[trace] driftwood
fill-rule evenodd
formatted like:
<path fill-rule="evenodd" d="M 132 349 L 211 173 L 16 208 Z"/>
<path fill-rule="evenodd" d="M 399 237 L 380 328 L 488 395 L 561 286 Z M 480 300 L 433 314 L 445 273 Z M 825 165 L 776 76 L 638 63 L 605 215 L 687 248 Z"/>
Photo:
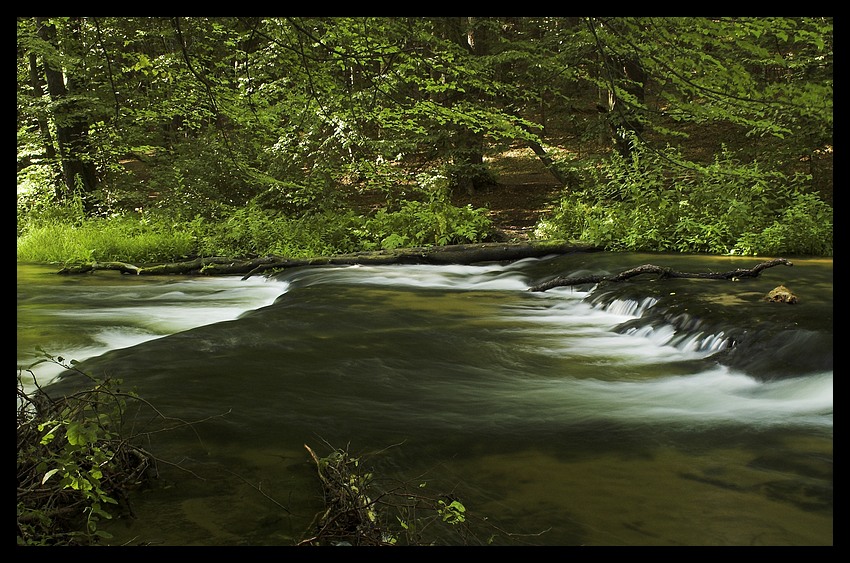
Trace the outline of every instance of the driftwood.
<path fill-rule="evenodd" d="M 720 273 L 696 273 L 678 272 L 671 269 L 649 264 L 642 265 L 611 276 L 595 275 L 576 277 L 558 277 L 543 283 L 530 287 L 528 291 L 542 292 L 555 287 L 580 285 L 584 284 L 606 282 L 620 282 L 644 274 L 657 274 L 659 279 L 680 278 L 715 279 L 737 280 L 743 278 L 751 278 L 758 277 L 763 270 L 779 265 L 794 266 L 788 259 L 780 258 L 761 263 L 750 269 L 737 269 L 732 271 Z"/>
<path fill-rule="evenodd" d="M 99 262 L 63 267 L 59 274 L 79 274 L 102 270 L 117 270 L 124 274 L 151 275 L 179 274 L 186 275 L 227 275 L 242 274 L 244 279 L 269 271 L 304 266 L 339 265 L 435 264 L 458 264 L 462 265 L 492 261 L 514 261 L 519 259 L 557 254 L 599 251 L 597 247 L 574 241 L 529 241 L 520 243 L 485 243 L 427 247 L 418 247 L 348 254 L 332 256 L 295 259 L 275 256 L 246 259 L 236 259 L 221 257 L 204 257 L 181 262 L 138 266 L 121 262 Z"/>
<path fill-rule="evenodd" d="M 57 273 L 64 274 L 75 274 L 88 273 L 97 270 L 115 270 L 127 274 L 139 274 L 141 269 L 139 267 L 121 262 L 93 262 L 95 263 L 79 264 L 64 267 Z"/>
<path fill-rule="evenodd" d="M 367 473 L 363 473 L 358 459 L 350 456 L 347 451 L 338 450 L 325 458 L 319 458 L 313 450 L 305 444 L 305 447 L 317 468 L 322 487 L 326 510 L 316 515 L 313 523 L 310 527 L 310 537 L 299 542 L 298 546 L 375 546 L 392 545 L 387 543 L 378 512 L 381 505 L 369 496 L 377 493 L 370 492 L 371 476 Z"/>

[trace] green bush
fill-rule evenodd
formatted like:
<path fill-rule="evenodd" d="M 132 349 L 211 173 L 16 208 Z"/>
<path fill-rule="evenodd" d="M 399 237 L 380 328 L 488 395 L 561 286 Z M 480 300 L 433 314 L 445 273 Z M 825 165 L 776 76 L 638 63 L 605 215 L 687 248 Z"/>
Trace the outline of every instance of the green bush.
<path fill-rule="evenodd" d="M 361 227 L 357 231 L 361 238 L 366 249 L 390 249 L 404 247 L 473 243 L 486 239 L 490 233 L 492 225 L 484 209 L 473 209 L 471 205 L 457 207 L 446 201 L 433 201 L 427 202 L 405 201 L 397 211 L 380 210 Z"/>
<path fill-rule="evenodd" d="M 213 222 L 197 217 L 187 226 L 199 242 L 198 252 L 203 255 L 243 257 L 273 255 L 296 258 L 352 252 L 359 249 L 359 244 L 353 231 L 361 224 L 362 218 L 349 211 L 328 212 L 292 217 L 262 208 L 258 204 L 252 203 L 245 207 L 227 210 Z"/>
<path fill-rule="evenodd" d="M 26 181 L 22 184 L 19 176 L 17 203 L 17 236 L 23 236 L 30 228 L 35 227 L 60 223 L 71 225 L 80 225 L 87 218 L 81 197 L 75 197 L 63 202 L 57 201 L 55 189 L 48 180 L 39 185 L 30 185 Z M 44 171 L 47 167 L 37 167 Z"/>
<path fill-rule="evenodd" d="M 355 231 L 365 249 L 390 249 L 404 247 L 474 243 L 485 240 L 492 234 L 492 222 L 489 218 L 486 209 L 475 209 L 470 205 L 458 207 L 452 204 L 449 197 L 449 180 L 446 176 L 438 174 L 432 175 L 423 174 L 418 178 L 424 201 L 412 199 L 401 201 L 397 209 L 381 209 L 372 217 L 368 219 Z"/>
<path fill-rule="evenodd" d="M 119 509 L 119 500 L 126 500 L 128 492 L 142 483 L 152 459 L 144 450 L 133 445 L 128 437 L 122 435 L 127 398 L 135 398 L 133 393 L 120 393 L 118 380 L 92 381 L 92 388 L 56 400 L 43 393 L 29 394 L 24 392 L 20 372 L 18 382 L 17 453 L 17 545 L 93 545 L 112 537 L 98 526 L 101 521 L 111 519 L 113 512 Z M 75 369 L 61 358 L 45 357 L 44 361 L 54 362 L 67 369 Z"/>
<path fill-rule="evenodd" d="M 585 183 L 565 197 L 555 211 L 538 223 L 535 238 L 557 238 L 583 240 L 612 251 L 667 251 L 724 254 L 799 254 L 832 255 L 832 208 L 806 189 L 808 178 L 801 176 L 789 178 L 780 173 L 762 171 L 757 162 L 741 165 L 724 152 L 709 166 L 686 163 L 676 151 L 652 152 L 637 144 L 629 159 L 614 154 L 606 165 L 585 175 Z"/>
<path fill-rule="evenodd" d="M 796 196 L 793 205 L 784 211 L 781 218 L 759 232 L 746 232 L 736 244 L 735 251 L 740 254 L 797 255 L 833 256 L 833 209 L 814 194 L 803 193 Z"/>

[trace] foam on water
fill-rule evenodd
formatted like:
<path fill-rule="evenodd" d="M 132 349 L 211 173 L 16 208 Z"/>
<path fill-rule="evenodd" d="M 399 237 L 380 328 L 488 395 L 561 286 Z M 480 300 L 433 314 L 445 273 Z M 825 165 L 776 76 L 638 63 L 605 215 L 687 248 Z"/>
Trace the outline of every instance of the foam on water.
<path fill-rule="evenodd" d="M 131 347 L 145 342 L 194 328 L 237 318 L 245 313 L 271 304 L 290 287 L 288 282 L 258 277 L 242 280 L 237 277 L 214 277 L 158 283 L 154 281 L 131 287 L 122 284 L 98 286 L 97 291 L 69 289 L 71 295 L 66 306 L 43 309 L 42 312 L 57 319 L 57 324 L 73 328 L 76 343 L 46 350 L 51 356 L 64 358 L 65 362 L 72 360 L 81 361 L 115 350 Z M 51 362 L 42 362 L 30 368 L 41 386 L 46 385 L 65 370 L 62 366 Z M 41 357 L 34 352 L 18 357 L 18 367 L 28 368 Z M 25 383 L 32 378 L 24 373 Z"/>
<path fill-rule="evenodd" d="M 676 422 L 695 425 L 740 422 L 764 426 L 797 423 L 832 427 L 832 372 L 810 377 L 763 382 L 714 364 L 680 370 L 678 362 L 701 361 L 730 345 L 723 332 L 677 331 L 672 325 L 650 324 L 617 331 L 619 324 L 639 318 L 656 304 L 656 299 L 616 300 L 604 306 L 591 304 L 586 298 L 593 292 L 561 287 L 545 292 L 528 292 L 529 280 L 518 265 L 487 264 L 471 266 L 349 266 L 294 270 L 275 279 L 201 278 L 174 283 L 90 289 L 88 295 L 98 297 L 85 307 L 54 311 L 56 317 L 95 327 L 86 344 L 54 353 L 79 361 L 193 328 L 237 318 L 246 312 L 270 305 L 284 292 L 316 284 L 371 285 L 396 288 L 423 288 L 462 291 L 522 292 L 513 299 L 493 301 L 493 314 L 501 332 L 514 332 L 526 353 L 592 366 L 574 378 L 569 369 L 563 373 L 498 374 L 508 382 L 498 393 L 510 388 L 507 400 L 517 402 L 517 412 L 529 412 L 528 404 L 537 415 L 574 420 L 610 419 L 625 422 Z M 655 365 L 671 367 L 652 376 L 617 376 Z M 37 373 L 40 384 L 62 372 L 58 365 L 52 374 L 44 363 Z M 482 388 L 474 384 L 470 389 L 470 403 L 481 398 Z M 593 366 L 607 366 L 604 380 L 594 376 Z M 463 397 L 463 388 L 457 387 L 456 398 Z M 541 363 L 548 369 L 554 364 Z"/>
<path fill-rule="evenodd" d="M 800 424 L 831 427 L 833 407 L 833 373 L 771 382 L 759 382 L 745 375 L 733 372 L 722 366 L 713 369 L 696 374 L 643 381 L 623 381 L 611 382 L 591 380 L 568 382 L 570 396 L 595 402 L 601 397 L 605 397 L 605 416 L 622 421 L 645 422 L 684 422 L 695 425 L 708 425 L 733 422 L 765 427 Z"/>

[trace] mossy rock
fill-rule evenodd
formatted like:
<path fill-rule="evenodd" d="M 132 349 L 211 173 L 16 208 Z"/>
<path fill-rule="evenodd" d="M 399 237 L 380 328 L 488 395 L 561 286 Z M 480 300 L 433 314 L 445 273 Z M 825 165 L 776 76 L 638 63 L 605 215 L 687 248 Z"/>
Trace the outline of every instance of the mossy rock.
<path fill-rule="evenodd" d="M 765 296 L 765 300 L 769 302 L 782 303 L 794 304 L 798 303 L 798 297 L 782 284 L 773 289 Z"/>

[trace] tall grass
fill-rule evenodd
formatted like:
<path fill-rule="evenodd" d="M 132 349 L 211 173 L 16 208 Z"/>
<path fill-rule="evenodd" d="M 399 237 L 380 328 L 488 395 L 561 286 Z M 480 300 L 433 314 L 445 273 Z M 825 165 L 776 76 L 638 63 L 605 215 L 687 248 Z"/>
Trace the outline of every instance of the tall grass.
<path fill-rule="evenodd" d="M 145 225 L 137 220 L 126 218 L 112 218 L 110 219 L 92 219 L 76 225 L 57 221 L 30 226 L 17 240 L 17 260 L 22 262 L 61 263 L 83 261 L 113 261 L 117 260 L 135 263 L 166 261 L 193 254 L 196 244 L 190 231 L 175 229 L 169 230 L 160 225 Z"/>
<path fill-rule="evenodd" d="M 272 255 L 298 258 L 339 254 L 399 245 L 388 245 L 389 240 L 419 245 L 482 241 L 490 234 L 491 224 L 484 209 L 473 210 L 470 206 L 458 208 L 445 201 L 432 201 L 427 204 L 408 203 L 400 211 L 379 213 L 369 218 L 350 210 L 327 211 L 293 217 L 280 212 L 266 210 L 254 204 L 229 209 L 221 207 L 209 217 L 197 216 L 189 221 L 175 219 L 164 211 L 159 213 L 116 215 L 108 218 L 86 217 L 77 210 L 61 213 L 52 208 L 50 214 L 19 214 L 17 260 L 21 262 L 62 263 L 120 261 L 138 264 L 175 261 L 192 256 L 226 256 L 236 258 Z"/>

